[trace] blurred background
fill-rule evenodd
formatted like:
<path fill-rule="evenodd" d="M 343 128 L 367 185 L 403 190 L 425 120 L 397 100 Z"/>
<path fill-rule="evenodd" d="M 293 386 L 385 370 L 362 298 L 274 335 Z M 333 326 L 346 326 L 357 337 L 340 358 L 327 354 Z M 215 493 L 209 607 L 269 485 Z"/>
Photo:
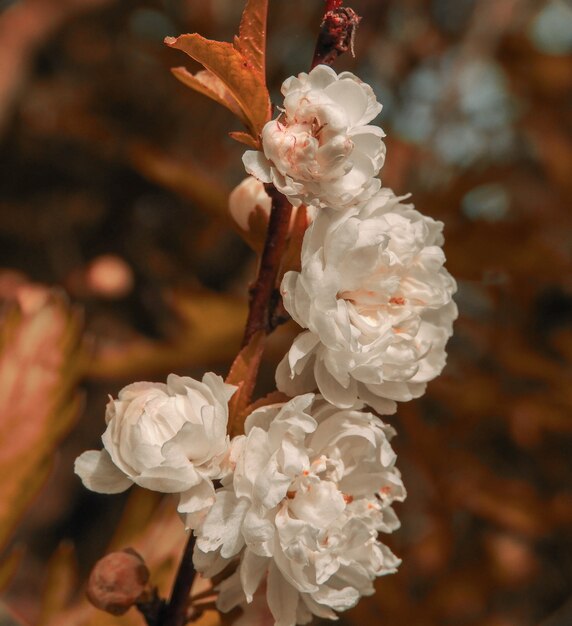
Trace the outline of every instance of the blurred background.
<path fill-rule="evenodd" d="M 73 459 L 86 448 L 99 448 L 107 396 L 133 380 L 162 380 L 170 371 L 197 376 L 209 368 L 224 375 L 239 347 L 246 313 L 246 292 L 256 266 L 254 256 L 234 231 L 227 213 L 227 194 L 244 176 L 241 147 L 226 135 L 239 127 L 229 113 L 177 82 L 168 69 L 179 64 L 198 70 L 185 55 L 162 45 L 164 36 L 193 32 L 230 42 L 244 4 L 237 0 L 0 0 L 0 473 L 0 549 L 0 625 L 142 625 L 136 612 L 118 620 L 93 611 L 84 601 L 81 587 L 93 563 L 111 546 L 135 545 L 148 560 L 155 582 L 167 589 L 183 539 L 172 501 L 139 492 L 106 497 L 87 492 L 73 473 Z M 422 399 L 402 405 L 391 420 L 399 433 L 394 442 L 410 497 L 398 510 L 403 528 L 387 540 L 403 561 L 399 574 L 378 581 L 378 593 L 341 617 L 343 626 L 571 626 L 572 610 L 572 3 L 565 0 L 356 0 L 349 3 L 363 18 L 356 40 L 356 57 L 341 57 L 335 69 L 349 69 L 371 84 L 384 106 L 379 122 L 387 134 L 387 158 L 381 180 L 400 194 L 410 192 L 417 209 L 445 222 L 447 266 L 458 281 L 459 316 L 446 370 Z M 322 0 L 270 0 L 268 78 L 275 105 L 283 78 L 308 69 L 323 9 Z M 259 391 L 271 389 L 273 369 L 297 330 L 286 325 L 273 337 Z"/>

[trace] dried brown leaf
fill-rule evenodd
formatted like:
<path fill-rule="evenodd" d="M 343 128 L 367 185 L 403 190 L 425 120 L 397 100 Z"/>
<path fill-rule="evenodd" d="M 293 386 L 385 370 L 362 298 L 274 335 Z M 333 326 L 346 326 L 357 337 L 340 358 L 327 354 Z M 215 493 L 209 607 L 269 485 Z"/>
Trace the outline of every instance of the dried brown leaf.
<path fill-rule="evenodd" d="M 291 399 L 285 394 L 279 391 L 273 391 L 249 405 L 244 409 L 244 413 L 248 414 L 259 408 L 275 404 L 277 404 L 286 402 Z"/>
<path fill-rule="evenodd" d="M 263 251 L 269 220 L 269 214 L 265 211 L 260 206 L 256 206 L 250 213 L 248 217 L 248 230 L 244 230 L 235 222 L 235 229 L 249 246 L 260 255 Z"/>
<path fill-rule="evenodd" d="M 166 38 L 165 43 L 171 47 L 179 49 L 200 63 L 209 71 L 223 82 L 232 96 L 238 104 L 247 122 L 247 126 L 254 139 L 257 139 L 265 123 L 271 118 L 271 107 L 268 93 L 263 76 L 253 68 L 245 57 L 231 44 L 224 42 L 218 42 L 206 39 L 196 33 L 182 35 L 176 38 Z"/>
<path fill-rule="evenodd" d="M 71 543 L 63 542 L 58 548 L 51 558 L 47 568 L 45 587 L 42 596 L 42 601 L 41 616 L 37 622 L 37 626 L 43 626 L 48 623 L 51 616 L 63 610 L 70 600 L 75 589 L 77 578 L 77 566 L 74 547 Z"/>
<path fill-rule="evenodd" d="M 239 36 L 235 38 L 234 44 L 236 49 L 245 57 L 256 70 L 264 76 L 265 72 L 266 35 L 267 25 L 268 0 L 247 0 L 245 8 L 243 12 L 239 30 Z"/>
<path fill-rule="evenodd" d="M 259 136 L 264 124 L 271 118 L 271 105 L 265 78 L 266 21 L 268 0 L 248 0 L 243 13 L 238 36 L 234 40 L 234 44 L 209 40 L 197 34 L 185 34 L 178 37 L 166 37 L 165 42 L 168 46 L 179 49 L 204 66 L 207 71 L 193 75 L 178 67 L 174 73 L 186 85 L 210 97 L 235 113 L 248 128 L 250 137 L 243 133 L 232 134 L 233 138 L 254 148 L 259 148 Z"/>
<path fill-rule="evenodd" d="M 301 205 L 296 211 L 294 221 L 291 227 L 288 244 L 282 263 L 281 271 L 284 273 L 288 271 L 300 271 L 301 265 L 301 249 L 305 233 L 310 223 L 310 219 L 308 215 L 308 210 L 305 205 Z"/>
<path fill-rule="evenodd" d="M 10 552 L 8 556 L 3 559 L 0 563 L 0 592 L 2 592 L 11 581 L 14 576 L 23 556 L 24 552 L 23 548 L 17 547 Z"/>
<path fill-rule="evenodd" d="M 227 108 L 239 118 L 246 125 L 248 125 L 248 120 L 234 97 L 223 81 L 211 72 L 207 70 L 200 71 L 195 74 L 191 74 L 185 67 L 176 67 L 171 70 L 174 75 L 180 82 L 217 102 Z"/>
<path fill-rule="evenodd" d="M 15 615 L 7 605 L 0 601 L 0 624 L 3 626 L 29 626 L 25 622 Z"/>
<path fill-rule="evenodd" d="M 70 308 L 64 297 L 54 293 L 46 293 L 43 301 L 33 301 L 25 313 L 15 304 L 7 313 L 0 329 L 0 440 L 4 443 L 0 448 L 0 472 L 4 479 L 0 483 L 0 546 L 4 546 L 21 517 L 44 482 L 50 469 L 55 447 L 72 426 L 78 413 L 79 399 L 75 389 L 80 368 L 80 342 L 81 324 L 79 314 Z"/>
<path fill-rule="evenodd" d="M 250 134 L 243 132 L 237 131 L 229 132 L 229 136 L 233 139 L 250 147 L 254 149 L 259 149 L 259 141 L 253 138 Z"/>

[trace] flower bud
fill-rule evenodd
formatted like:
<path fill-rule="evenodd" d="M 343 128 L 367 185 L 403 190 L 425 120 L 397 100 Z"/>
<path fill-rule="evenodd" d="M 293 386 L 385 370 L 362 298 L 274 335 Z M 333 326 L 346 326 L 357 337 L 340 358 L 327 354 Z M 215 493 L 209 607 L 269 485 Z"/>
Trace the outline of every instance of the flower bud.
<path fill-rule="evenodd" d="M 233 218 L 240 228 L 245 231 L 249 231 L 249 217 L 255 211 L 256 207 L 260 207 L 265 214 L 267 220 L 270 213 L 271 207 L 271 199 L 266 192 L 262 183 L 250 175 L 242 181 L 238 186 L 234 188 L 229 197 L 229 210 Z"/>
<path fill-rule="evenodd" d="M 271 199 L 264 188 L 264 184 L 252 176 L 248 176 L 238 186 L 234 188 L 229 197 L 229 212 L 239 228 L 241 236 L 252 249 L 260 253 L 264 247 L 272 205 Z M 299 249 L 305 230 L 312 221 L 316 214 L 316 207 L 302 205 L 292 209 L 289 230 L 289 237 L 294 240 L 290 246 L 298 249 L 290 250 L 286 256 L 293 256 L 297 258 L 299 263 Z"/>
<path fill-rule="evenodd" d="M 90 602 L 96 607 L 114 615 L 122 615 L 130 608 L 145 594 L 149 577 L 149 571 L 142 557 L 132 549 L 128 549 L 108 554 L 96 563 L 89 577 L 86 594 Z"/>

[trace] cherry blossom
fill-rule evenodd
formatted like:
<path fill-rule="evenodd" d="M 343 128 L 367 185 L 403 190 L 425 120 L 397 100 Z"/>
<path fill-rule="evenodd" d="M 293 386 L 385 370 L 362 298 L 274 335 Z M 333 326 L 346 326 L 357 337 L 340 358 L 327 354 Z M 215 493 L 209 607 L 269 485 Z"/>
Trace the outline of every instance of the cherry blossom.
<path fill-rule="evenodd" d="M 390 504 L 404 499 L 405 491 L 398 471 L 395 466 L 396 456 L 389 443 L 394 431 L 372 415 L 358 410 L 341 410 L 307 393 L 281 405 L 266 406 L 251 413 L 245 422 L 245 435 L 233 439 L 231 457 L 235 467 L 234 474 L 225 480 L 203 524 L 198 529 L 194 563 L 207 576 L 213 576 L 238 558 L 240 562 L 235 572 L 220 584 L 218 606 L 223 612 L 251 600 L 264 580 L 268 605 L 277 626 L 291 626 L 309 621 L 313 615 L 334 620 L 336 613 L 354 606 L 361 596 L 372 594 L 374 577 L 394 572 L 400 561 L 377 538 L 379 532 L 391 533 L 400 524 Z"/>
<path fill-rule="evenodd" d="M 338 74 L 326 65 L 319 65 L 308 74 L 302 73 L 283 82 L 284 110 L 278 118 L 267 123 L 262 132 L 263 152 L 247 151 L 242 158 L 248 173 L 267 183 L 271 182 L 296 206 L 301 204 L 330 207 L 340 209 L 371 196 L 380 188 L 381 183 L 376 177 L 383 164 L 385 156 L 384 133 L 380 128 L 369 124 L 379 113 L 382 107 L 377 101 L 371 87 L 349 72 Z"/>
<path fill-rule="evenodd" d="M 396 401 L 406 401 L 424 394 L 427 382 L 441 373 L 446 361 L 445 345 L 452 332 L 452 324 L 458 312 L 452 298 L 457 285 L 444 266 L 442 223 L 422 215 L 385 187 L 363 206 L 342 213 L 323 209 L 305 235 L 302 251 L 302 270 L 285 274 L 281 288 L 285 308 L 297 323 L 307 330 L 298 336 L 277 369 L 276 377 L 278 389 L 292 396 L 318 388 L 325 399 L 341 408 L 349 408 L 365 402 L 382 415 L 396 411 Z"/>
<path fill-rule="evenodd" d="M 229 470 L 227 463 L 229 440 L 227 433 L 228 401 L 236 388 L 223 382 L 222 377 L 206 372 L 201 382 L 188 377 L 181 377 L 171 373 L 166 384 L 142 382 L 132 384 L 122 389 L 117 400 L 110 399 L 105 416 L 107 427 L 102 437 L 104 449 L 100 451 L 86 451 L 76 459 L 75 470 L 87 488 L 100 493 L 116 493 L 124 491 L 134 483 L 142 487 L 159 492 L 181 494 L 178 510 L 187 516 L 188 525 L 194 525 L 214 500 L 214 490 L 212 480 L 222 478 Z"/>

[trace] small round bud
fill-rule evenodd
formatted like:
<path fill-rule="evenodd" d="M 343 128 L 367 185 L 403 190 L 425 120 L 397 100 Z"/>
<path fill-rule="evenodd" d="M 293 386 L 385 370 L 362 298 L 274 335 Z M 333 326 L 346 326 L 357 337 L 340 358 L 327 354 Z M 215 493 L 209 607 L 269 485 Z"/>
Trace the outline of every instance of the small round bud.
<path fill-rule="evenodd" d="M 146 591 L 149 575 L 149 571 L 140 555 L 132 549 L 128 549 L 108 554 L 96 563 L 89 577 L 86 594 L 90 602 L 96 607 L 114 615 L 122 615 L 137 602 Z"/>

